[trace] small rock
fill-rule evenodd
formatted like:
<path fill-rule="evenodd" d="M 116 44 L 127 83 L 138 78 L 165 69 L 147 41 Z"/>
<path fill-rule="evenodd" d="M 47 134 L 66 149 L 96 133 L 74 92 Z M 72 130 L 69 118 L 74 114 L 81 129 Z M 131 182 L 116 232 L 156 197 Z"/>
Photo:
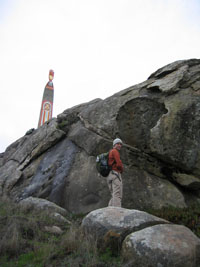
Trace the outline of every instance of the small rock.
<path fill-rule="evenodd" d="M 56 226 L 48 227 L 50 226 L 45 226 L 44 228 L 46 232 L 48 232 L 54 234 L 58 234 L 59 235 L 63 233 L 63 232 L 60 227 Z"/>

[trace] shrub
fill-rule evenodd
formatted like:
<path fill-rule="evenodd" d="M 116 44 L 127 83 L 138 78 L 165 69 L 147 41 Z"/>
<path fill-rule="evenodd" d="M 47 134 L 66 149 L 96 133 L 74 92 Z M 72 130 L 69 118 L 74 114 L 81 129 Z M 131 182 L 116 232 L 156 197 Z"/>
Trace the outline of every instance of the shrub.
<path fill-rule="evenodd" d="M 156 216 L 167 220 L 175 224 L 180 224 L 185 226 L 191 229 L 195 235 L 197 235 L 200 239 L 200 204 L 195 204 L 191 206 L 186 208 L 185 208 L 165 207 L 159 210 L 149 209 L 147 212 Z"/>

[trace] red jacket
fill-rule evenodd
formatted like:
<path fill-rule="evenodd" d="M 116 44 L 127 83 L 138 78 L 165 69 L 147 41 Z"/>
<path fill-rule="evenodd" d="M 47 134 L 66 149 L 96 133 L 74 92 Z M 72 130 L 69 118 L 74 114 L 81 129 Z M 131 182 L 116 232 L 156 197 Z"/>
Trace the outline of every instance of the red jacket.
<path fill-rule="evenodd" d="M 108 163 L 109 165 L 112 169 L 113 170 L 114 170 L 121 173 L 123 172 L 123 166 L 122 162 L 120 158 L 120 154 L 119 151 L 115 148 L 113 148 L 109 153 Z"/>

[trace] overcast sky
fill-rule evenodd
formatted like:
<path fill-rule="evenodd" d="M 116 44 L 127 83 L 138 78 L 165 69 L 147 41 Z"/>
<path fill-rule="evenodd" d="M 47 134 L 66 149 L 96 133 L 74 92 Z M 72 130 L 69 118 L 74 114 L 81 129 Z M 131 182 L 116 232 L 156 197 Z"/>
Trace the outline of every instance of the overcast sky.
<path fill-rule="evenodd" d="M 96 98 L 105 98 L 121 90 L 146 80 L 151 73 L 163 66 L 177 60 L 195 58 L 200 58 L 200 0 L 195 0 L 0 0 L 0 112 L 1 116 L 0 143 L 0 152 L 4 151 L 7 146 L 22 136 L 31 128 L 37 128 L 43 92 L 48 79 L 49 68 L 54 70 L 54 104 L 53 117 L 55 117 L 66 109 L 78 104 L 86 102 Z"/>

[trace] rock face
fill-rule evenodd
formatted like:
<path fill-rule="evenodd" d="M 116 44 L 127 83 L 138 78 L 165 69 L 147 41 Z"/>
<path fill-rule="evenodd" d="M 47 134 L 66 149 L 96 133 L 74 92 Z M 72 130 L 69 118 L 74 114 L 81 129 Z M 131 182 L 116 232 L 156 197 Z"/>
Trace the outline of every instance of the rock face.
<path fill-rule="evenodd" d="M 149 208 L 159 208 L 169 205 L 177 207 L 185 207 L 190 205 L 194 202 L 199 202 L 200 194 L 200 133 L 199 129 L 200 119 L 200 60 L 196 59 L 177 61 L 158 70 L 142 83 L 123 90 L 104 100 L 99 99 L 67 109 L 64 112 L 37 129 L 29 131 L 24 136 L 8 147 L 4 153 L 0 155 L 0 197 L 7 196 L 15 200 L 20 201 L 29 197 L 42 198 L 50 201 L 74 213 L 86 213 L 106 206 L 110 197 L 105 178 L 100 177 L 96 171 L 95 160 L 98 154 L 108 151 L 112 146 L 112 140 L 117 137 L 121 138 L 125 144 L 122 149 L 121 156 L 125 169 L 123 175 L 124 188 L 123 207 L 142 210 Z"/>

